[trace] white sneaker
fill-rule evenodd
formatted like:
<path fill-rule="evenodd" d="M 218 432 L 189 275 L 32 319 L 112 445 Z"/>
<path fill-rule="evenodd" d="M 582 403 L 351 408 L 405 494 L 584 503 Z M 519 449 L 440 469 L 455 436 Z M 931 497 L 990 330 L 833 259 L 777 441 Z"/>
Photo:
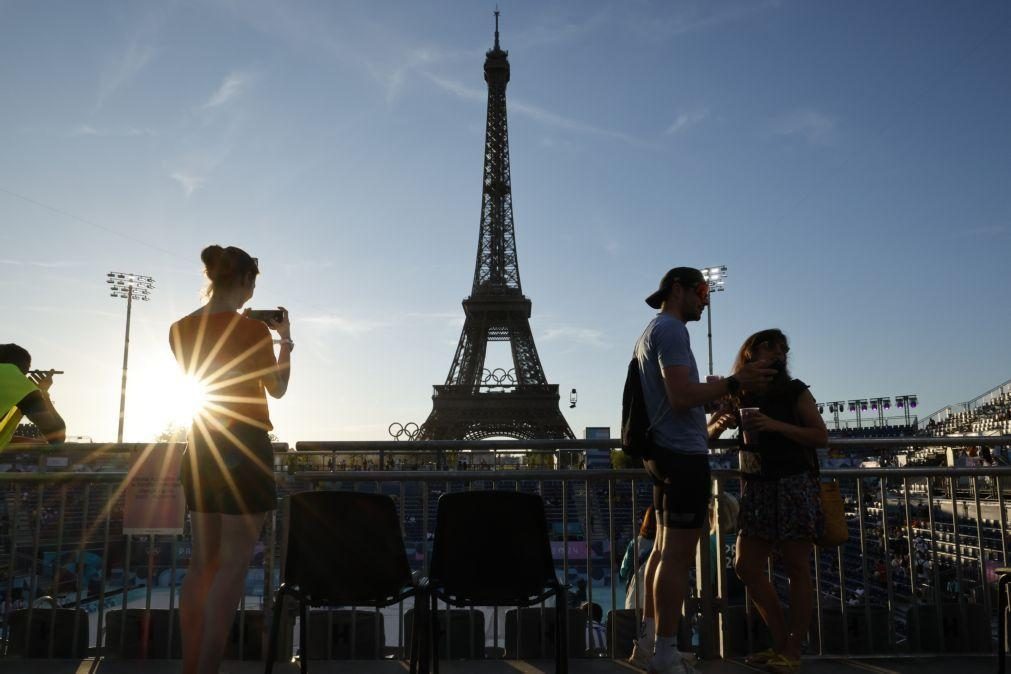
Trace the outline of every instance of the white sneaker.
<path fill-rule="evenodd" d="M 630 665 L 643 670 L 647 670 L 652 659 L 653 655 L 653 645 L 645 646 L 645 639 L 636 639 L 633 643 L 633 647 L 631 655 L 627 661 Z"/>

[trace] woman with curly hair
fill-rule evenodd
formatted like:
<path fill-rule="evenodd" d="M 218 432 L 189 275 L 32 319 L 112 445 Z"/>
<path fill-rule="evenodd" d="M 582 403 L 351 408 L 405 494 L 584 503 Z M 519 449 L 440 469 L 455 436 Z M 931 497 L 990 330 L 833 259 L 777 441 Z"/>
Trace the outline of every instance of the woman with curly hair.
<path fill-rule="evenodd" d="M 743 485 L 738 524 L 740 529 L 735 564 L 736 573 L 747 586 L 749 593 L 772 636 L 773 648 L 750 657 L 747 661 L 781 672 L 795 671 L 800 665 L 801 646 L 810 625 L 814 595 L 810 564 L 813 542 L 821 532 L 823 521 L 820 505 L 819 465 L 815 449 L 826 445 L 829 434 L 806 383 L 791 377 L 787 368 L 789 344 L 786 336 L 778 329 L 769 329 L 751 335 L 740 348 L 733 370 L 737 371 L 755 361 L 771 362 L 778 373 L 770 383 L 742 389 L 734 405 L 726 406 L 714 416 L 710 424 L 711 436 L 717 436 L 728 427 L 739 424 L 745 435 L 740 458 Z M 777 594 L 766 573 L 769 558 L 777 549 L 789 578 L 790 624 L 786 623 Z"/>

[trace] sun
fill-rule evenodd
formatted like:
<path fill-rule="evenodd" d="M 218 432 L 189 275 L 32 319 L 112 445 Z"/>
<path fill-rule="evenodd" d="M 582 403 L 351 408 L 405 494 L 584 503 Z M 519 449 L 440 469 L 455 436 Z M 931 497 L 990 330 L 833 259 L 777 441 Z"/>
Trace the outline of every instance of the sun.
<path fill-rule="evenodd" d="M 193 376 L 179 374 L 176 379 L 173 401 L 170 407 L 173 423 L 188 424 L 199 416 L 207 406 L 208 398 L 206 385 Z"/>
<path fill-rule="evenodd" d="M 130 378 L 137 382 L 136 388 L 131 387 L 127 402 L 126 417 L 127 434 L 130 441 L 147 442 L 170 430 L 188 429 L 192 421 L 199 417 L 208 404 L 207 387 L 195 377 L 182 373 L 173 361 L 164 363 L 155 363 L 148 367 L 138 367 L 136 372 L 130 371 Z"/>

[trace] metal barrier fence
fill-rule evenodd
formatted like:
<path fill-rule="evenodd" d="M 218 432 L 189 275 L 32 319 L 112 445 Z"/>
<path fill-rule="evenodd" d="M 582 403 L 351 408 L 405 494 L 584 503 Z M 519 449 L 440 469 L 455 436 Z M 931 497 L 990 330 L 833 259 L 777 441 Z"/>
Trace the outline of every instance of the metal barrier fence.
<path fill-rule="evenodd" d="M 809 654 L 924 654 L 942 652 L 990 652 L 994 646 L 995 570 L 1008 565 L 1006 497 L 1011 493 L 1011 468 L 906 468 L 838 468 L 822 470 L 823 479 L 838 480 L 846 497 L 851 541 L 835 550 L 817 550 L 812 560 L 817 602 L 808 644 Z M 126 657 L 179 657 L 178 594 L 189 556 L 189 536 L 128 536 L 121 531 L 125 471 L 114 471 L 118 449 L 136 450 L 139 446 L 65 447 L 69 460 L 52 462 L 52 449 L 37 462 L 38 472 L 0 472 L 0 576 L 2 648 L 5 656 L 63 657 L 105 654 Z M 642 470 L 576 470 L 581 452 L 612 449 L 616 440 L 453 443 L 314 443 L 276 454 L 277 478 L 281 495 L 307 489 L 349 489 L 384 493 L 395 499 L 412 567 L 421 574 L 426 570 L 439 494 L 466 489 L 509 489 L 538 493 L 544 498 L 558 574 L 572 585 L 572 603 L 600 604 L 606 618 L 606 646 L 594 642 L 590 606 L 580 616 L 568 638 L 572 656 L 623 656 L 635 634 L 641 599 L 633 592 L 628 598 L 618 572 L 631 541 L 631 575 L 640 573 L 635 533 L 651 496 L 651 484 Z M 680 647 L 704 654 L 730 656 L 761 649 L 767 638 L 732 570 L 734 534 L 717 528 L 698 552 L 693 593 L 687 605 Z M 446 654 L 474 656 L 475 644 L 490 656 L 533 657 L 546 654 L 545 612 L 549 605 L 517 612 L 485 609 L 448 618 Z M 384 611 L 316 611 L 309 623 L 329 636 L 309 657 L 404 656 L 412 621 L 409 609 L 401 604 Z M 284 512 L 284 501 L 266 521 L 229 646 L 230 658 L 260 659 L 274 592 L 278 584 Z M 1010 437 L 833 440 L 830 447 L 870 454 L 919 448 L 981 445 L 1011 446 Z M 740 489 L 731 455 L 714 455 L 713 494 Z M 399 455 L 412 456 L 411 470 L 340 470 L 336 456 L 375 456 L 376 466 L 396 468 Z M 494 470 L 475 470 L 459 456 L 474 451 L 492 453 Z M 774 564 L 768 571 L 782 594 L 786 581 Z M 298 648 L 288 623 L 283 654 Z M 102 467 L 104 472 L 71 472 L 88 465 Z M 528 469 L 525 460 L 552 468 Z"/>

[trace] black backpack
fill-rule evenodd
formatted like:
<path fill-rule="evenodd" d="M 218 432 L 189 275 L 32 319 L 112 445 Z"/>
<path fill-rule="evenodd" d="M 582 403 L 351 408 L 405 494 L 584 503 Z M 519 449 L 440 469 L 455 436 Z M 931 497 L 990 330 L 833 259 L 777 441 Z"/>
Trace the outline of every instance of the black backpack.
<path fill-rule="evenodd" d="M 650 438 L 651 425 L 643 394 L 639 364 L 637 358 L 633 356 L 629 364 L 623 394 L 621 424 L 621 449 L 630 456 L 641 459 L 646 459 L 650 457 L 652 448 L 652 442 Z"/>

